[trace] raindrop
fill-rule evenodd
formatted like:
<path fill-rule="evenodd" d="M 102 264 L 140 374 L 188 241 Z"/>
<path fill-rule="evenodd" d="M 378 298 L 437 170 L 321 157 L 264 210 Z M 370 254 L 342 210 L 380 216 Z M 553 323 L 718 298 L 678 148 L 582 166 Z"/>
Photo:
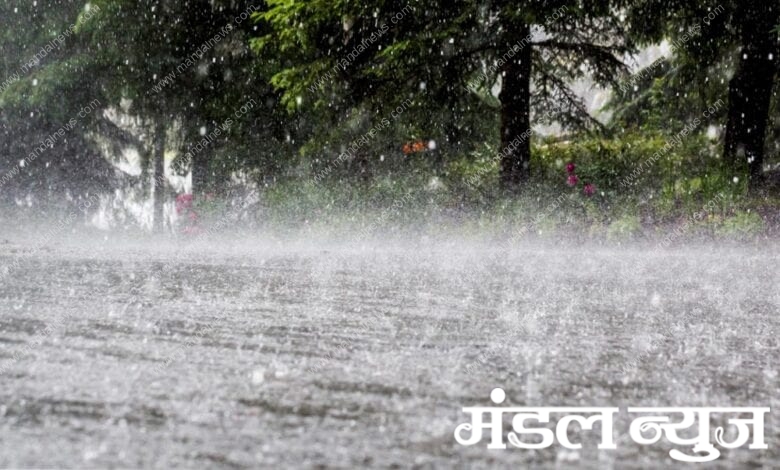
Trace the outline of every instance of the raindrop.
<path fill-rule="evenodd" d="M 491 400 L 495 403 L 498 404 L 502 403 L 505 399 L 506 398 L 506 394 L 504 390 L 500 388 L 496 388 L 491 391 L 490 396 Z"/>
<path fill-rule="evenodd" d="M 253 385 L 258 385 L 263 383 L 265 379 L 265 370 L 261 368 L 258 368 L 252 372 L 252 375 L 251 380 Z"/>

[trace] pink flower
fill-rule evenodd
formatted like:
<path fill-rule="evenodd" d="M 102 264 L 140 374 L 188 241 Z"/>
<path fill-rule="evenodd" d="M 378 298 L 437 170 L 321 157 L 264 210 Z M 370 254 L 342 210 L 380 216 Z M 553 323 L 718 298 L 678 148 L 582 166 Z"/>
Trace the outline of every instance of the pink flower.
<path fill-rule="evenodd" d="M 192 208 L 194 196 L 191 194 L 181 194 L 176 197 L 176 201 L 175 205 L 177 214 L 181 214 L 183 212 Z"/>
<path fill-rule="evenodd" d="M 568 174 L 573 174 L 575 170 L 576 166 L 573 162 L 571 162 L 566 165 L 566 170 Z"/>
<path fill-rule="evenodd" d="M 589 197 L 595 194 L 596 189 L 594 185 L 590 183 L 586 183 L 584 186 L 583 191 L 584 195 Z"/>
<path fill-rule="evenodd" d="M 567 184 L 570 186 L 576 186 L 579 180 L 577 176 L 575 174 L 571 174 L 567 179 Z"/>

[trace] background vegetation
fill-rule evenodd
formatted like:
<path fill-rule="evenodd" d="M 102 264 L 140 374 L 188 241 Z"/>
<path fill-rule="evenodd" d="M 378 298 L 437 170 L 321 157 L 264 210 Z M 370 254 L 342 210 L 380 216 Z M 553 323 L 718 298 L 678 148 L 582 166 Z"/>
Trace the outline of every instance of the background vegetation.
<path fill-rule="evenodd" d="M 617 239 L 654 234 L 665 238 L 710 234 L 745 237 L 772 235 L 780 224 L 779 178 L 775 169 L 780 161 L 780 119 L 777 82 L 780 8 L 767 1 L 440 1 L 425 2 L 373 1 L 56 0 L 2 2 L 0 12 L 8 25 L 0 34 L 0 198 L 5 225 L 21 217 L 51 219 L 97 194 L 101 198 L 84 220 L 99 218 L 102 227 L 180 231 L 186 211 L 195 210 L 202 228 L 216 220 L 242 221 L 252 226 L 334 227 L 335 220 L 351 225 L 357 237 L 402 226 L 449 224 L 454 229 L 479 231 L 488 226 L 514 234 L 564 233 Z M 632 65 L 635 54 L 659 43 L 671 52 L 640 69 Z M 595 113 L 575 90 L 592 86 L 611 98 Z M 177 195 L 193 193 L 195 208 L 176 211 Z M 64 135 L 33 156 L 33 151 L 65 125 Z"/>

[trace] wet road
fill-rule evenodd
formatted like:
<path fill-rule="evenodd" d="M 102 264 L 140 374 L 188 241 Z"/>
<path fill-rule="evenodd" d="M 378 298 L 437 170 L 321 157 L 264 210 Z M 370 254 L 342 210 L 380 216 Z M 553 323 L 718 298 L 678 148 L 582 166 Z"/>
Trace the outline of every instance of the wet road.
<path fill-rule="evenodd" d="M 506 389 L 508 406 L 772 406 L 766 425 L 767 451 L 724 450 L 720 460 L 706 468 L 780 468 L 780 438 L 773 423 L 780 387 L 778 375 L 780 291 L 779 249 L 691 248 L 655 253 L 638 247 L 613 251 L 582 247 L 517 247 L 509 253 L 465 243 L 322 249 L 246 243 L 215 251 L 195 247 L 179 250 L 83 246 L 57 247 L 31 255 L 3 247 L 0 266 L 15 265 L 0 285 L 0 467 L 135 468 L 295 468 L 306 467 L 489 468 L 669 468 L 669 445 L 639 446 L 628 439 L 629 417 L 622 411 L 615 420 L 617 451 L 597 451 L 587 432 L 583 451 L 569 451 L 557 445 L 541 451 L 487 451 L 487 438 L 473 447 L 461 447 L 453 438 L 454 427 L 468 420 L 461 407 L 487 405 L 494 386 Z"/>

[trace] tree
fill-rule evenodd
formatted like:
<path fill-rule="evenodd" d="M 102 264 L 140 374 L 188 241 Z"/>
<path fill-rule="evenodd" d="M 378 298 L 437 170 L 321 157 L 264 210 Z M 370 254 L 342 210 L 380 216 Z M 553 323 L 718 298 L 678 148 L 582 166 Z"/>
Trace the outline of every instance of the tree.
<path fill-rule="evenodd" d="M 276 100 L 261 74 L 257 73 L 255 58 L 248 49 L 246 36 L 252 27 L 249 14 L 256 10 L 250 1 L 191 0 L 187 2 L 168 0 L 93 0 L 102 13 L 81 30 L 85 38 L 88 69 L 95 80 L 91 86 L 106 95 L 106 105 L 138 117 L 141 125 L 151 137 L 140 142 L 145 181 L 153 184 L 155 231 L 162 228 L 163 204 L 166 198 L 165 153 L 170 150 L 179 154 L 174 169 L 192 172 L 193 188 L 202 193 L 222 187 L 229 180 L 230 170 L 257 159 L 247 157 L 253 149 L 243 145 L 249 135 L 259 140 L 277 130 L 275 137 L 280 140 L 278 128 L 266 126 L 259 117 L 273 110 Z M 190 151 L 219 127 L 219 138 L 198 147 L 198 152 Z M 250 100 L 261 103 L 236 116 L 236 112 Z M 228 156 L 220 152 L 230 139 L 234 149 Z M 267 145 L 255 153 L 261 156 L 271 151 L 272 146 Z M 150 168 L 154 173 L 151 178 L 147 174 Z M 244 149 L 241 156 L 236 149 Z"/>
<path fill-rule="evenodd" d="M 427 111 L 436 116 L 447 116 L 454 111 L 453 122 L 442 124 L 448 141 L 458 140 L 466 129 L 461 124 L 475 98 L 489 101 L 495 84 L 500 86 L 498 97 L 499 132 L 503 154 L 501 161 L 501 182 L 506 189 L 515 190 L 528 181 L 530 174 L 530 139 L 516 141 L 532 127 L 532 109 L 554 110 L 549 116 L 569 126 L 597 127 L 598 123 L 589 116 L 584 105 L 568 87 L 571 82 L 590 74 L 600 84 L 614 83 L 618 72 L 624 67 L 618 56 L 633 49 L 610 2 L 538 1 L 478 1 L 474 0 L 434 1 L 422 6 L 405 6 L 399 2 L 372 1 L 362 2 L 341 1 L 335 4 L 270 0 L 268 11 L 260 16 L 272 29 L 254 41 L 259 51 L 278 50 L 288 56 L 285 67 L 273 77 L 272 83 L 283 91 L 288 105 L 305 100 L 316 108 L 326 109 L 338 119 L 343 119 L 347 111 L 358 106 L 371 109 L 376 119 L 388 116 L 403 100 L 414 99 L 415 117 Z M 419 124 L 422 129 L 438 131 L 435 118 L 430 124 Z"/>
<path fill-rule="evenodd" d="M 778 31 L 773 29 L 780 18 L 780 6 L 759 0 L 721 2 L 716 5 L 682 0 L 643 0 L 627 7 L 627 19 L 632 25 L 631 32 L 639 43 L 655 43 L 665 38 L 683 47 L 675 48 L 673 66 L 666 77 L 672 77 L 670 92 L 676 95 L 723 96 L 729 103 L 725 125 L 724 160 L 729 163 L 732 171 L 749 176 L 750 187 L 757 188 L 762 180 L 769 115 L 773 94 L 772 90 L 779 63 Z M 686 79 L 674 81 L 673 74 Z M 721 83 L 729 83 L 727 88 L 721 87 Z"/>
<path fill-rule="evenodd" d="M 82 62 L 76 53 L 79 43 L 77 28 L 91 13 L 81 2 L 13 2 L 0 3 L 0 15 L 11 25 L 0 33 L 0 180 L 0 197 L 5 205 L 20 207 L 20 201 L 49 216 L 48 209 L 60 210 L 72 201 L 100 192 L 119 182 L 118 174 L 102 157 L 90 134 L 100 114 L 100 96 L 87 93 L 89 78 L 82 75 Z"/>
<path fill-rule="evenodd" d="M 736 70 L 729 83 L 729 107 L 724 148 L 724 157 L 736 168 L 740 168 L 747 164 L 750 184 L 754 188 L 763 182 L 764 147 L 768 123 L 773 84 L 780 62 L 780 35 L 774 30 L 774 26 L 780 19 L 780 4 L 758 0 L 746 0 L 739 3 L 734 11 L 734 17 L 737 28 L 740 45 L 740 59 Z"/>
<path fill-rule="evenodd" d="M 184 31 L 182 6 L 166 0 L 95 0 L 101 14 L 83 28 L 82 33 L 87 39 L 86 51 L 90 53 L 89 68 L 94 74 L 94 87 L 103 90 L 108 105 L 119 109 L 125 99 L 131 103 L 128 111 L 138 116 L 141 124 L 151 136 L 140 148 L 145 188 L 148 182 L 152 182 L 153 206 L 153 230 L 159 233 L 163 228 L 163 207 L 165 199 L 165 152 L 167 148 L 167 133 L 175 117 L 171 111 L 185 109 L 185 99 L 179 87 L 159 87 L 158 78 L 162 79 L 175 68 L 186 52 L 196 47 L 200 30 Z M 204 10 L 212 8 L 209 2 L 201 0 L 200 5 L 190 5 L 187 14 L 203 20 Z M 150 166 L 153 171 L 152 179 L 147 176 Z M 175 39 L 186 38 L 183 45 Z"/>

